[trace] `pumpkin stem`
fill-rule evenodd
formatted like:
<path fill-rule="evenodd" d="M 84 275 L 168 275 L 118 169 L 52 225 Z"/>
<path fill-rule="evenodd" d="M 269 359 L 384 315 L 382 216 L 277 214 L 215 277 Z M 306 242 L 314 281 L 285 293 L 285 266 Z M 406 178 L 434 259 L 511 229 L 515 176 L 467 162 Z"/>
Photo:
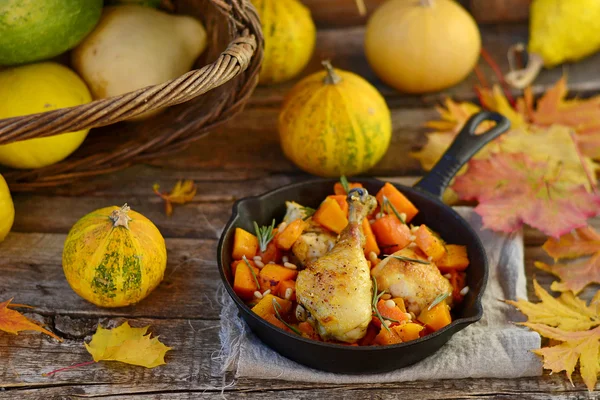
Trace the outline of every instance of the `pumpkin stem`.
<path fill-rule="evenodd" d="M 324 82 L 326 84 L 330 84 L 334 85 L 339 83 L 342 79 L 341 78 L 335 71 L 331 64 L 330 60 L 325 60 L 321 62 L 323 63 L 322 64 L 325 68 L 327 72 L 327 76 L 325 77 Z"/>
<path fill-rule="evenodd" d="M 434 0 L 420 0 L 421 6 L 424 7 L 432 7 L 434 3 Z"/>
<path fill-rule="evenodd" d="M 109 217 L 113 222 L 113 227 L 122 226 L 129 230 L 128 222 L 133 219 L 127 215 L 130 210 L 130 208 L 126 202 L 119 210 L 114 210 Z"/>
<path fill-rule="evenodd" d="M 536 78 L 543 67 L 544 63 L 542 57 L 535 53 L 529 53 L 529 61 L 524 69 L 513 70 L 506 75 L 505 79 L 511 86 L 519 89 L 523 89 L 529 86 Z M 510 52 L 515 51 L 511 46 Z M 520 48 L 516 49 L 520 51 Z M 508 60 L 511 60 L 510 56 Z"/>

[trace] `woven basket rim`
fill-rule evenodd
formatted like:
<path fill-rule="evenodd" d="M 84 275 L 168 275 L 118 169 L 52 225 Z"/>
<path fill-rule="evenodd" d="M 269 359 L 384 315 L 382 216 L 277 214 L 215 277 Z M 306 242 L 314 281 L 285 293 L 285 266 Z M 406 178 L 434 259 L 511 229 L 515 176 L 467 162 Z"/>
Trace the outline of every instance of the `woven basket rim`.
<path fill-rule="evenodd" d="M 136 163 L 177 151 L 206 134 L 211 129 L 225 122 L 242 109 L 258 82 L 258 75 L 263 53 L 262 33 L 258 15 L 250 0 L 207 0 L 226 18 L 232 39 L 215 61 L 190 71 L 179 77 L 157 85 L 153 85 L 117 96 L 93 101 L 82 105 L 0 120 L 0 145 L 14 142 L 104 126 L 123 121 L 147 112 L 183 103 L 233 80 L 240 75 L 244 78 L 225 96 L 221 96 L 218 104 L 212 105 L 211 114 L 195 125 L 196 134 L 174 133 L 170 136 L 159 137 L 150 145 L 127 154 L 127 149 L 121 146 L 115 154 L 95 155 L 82 160 L 67 160 L 44 168 L 28 171 L 10 171 L 4 175 L 12 191 L 26 191 L 69 183 L 74 179 L 115 171 Z"/>

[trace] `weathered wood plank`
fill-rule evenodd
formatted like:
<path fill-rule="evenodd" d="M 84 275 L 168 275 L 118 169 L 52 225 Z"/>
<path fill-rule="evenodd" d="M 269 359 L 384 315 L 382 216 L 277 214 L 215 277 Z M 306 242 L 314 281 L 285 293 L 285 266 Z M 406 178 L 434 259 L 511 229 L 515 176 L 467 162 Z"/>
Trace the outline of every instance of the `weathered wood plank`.
<path fill-rule="evenodd" d="M 37 307 L 36 312 L 47 315 L 130 316 L 128 317 L 149 316 L 157 318 L 173 318 L 218 319 L 220 310 L 216 296 L 220 280 L 216 259 L 217 240 L 175 239 L 167 239 L 168 263 L 163 282 L 154 290 L 150 296 L 134 306 L 114 309 L 105 309 L 97 307 L 79 297 L 69 286 L 63 274 L 61 259 L 64 240 L 66 236 L 62 234 L 33 234 L 11 233 L 4 243 L 0 243 L 0 299 L 14 298 L 14 302 L 27 304 Z"/>
<path fill-rule="evenodd" d="M 91 357 L 84 348 L 83 341 L 95 332 L 98 322 L 107 327 L 118 326 L 124 319 L 102 320 L 95 318 L 77 318 L 59 322 L 47 318 L 45 322 L 72 333 L 68 335 L 58 332 L 66 339 L 61 343 L 37 333 L 23 333 L 19 336 L 0 334 L 0 352 L 3 362 L 0 366 L 0 385 L 7 393 L 0 392 L 0 398 L 25 398 L 36 395 L 45 398 L 56 395 L 80 397 L 139 395 L 189 393 L 205 392 L 214 396 L 224 387 L 226 395 L 235 397 L 243 394 L 253 398 L 263 398 L 268 394 L 274 397 L 288 398 L 286 394 L 293 393 L 300 398 L 316 398 L 313 393 L 321 393 L 337 399 L 346 391 L 354 393 L 388 393 L 387 399 L 394 394 L 410 393 L 410 399 L 441 399 L 468 398 L 522 395 L 526 398 L 539 399 L 551 392 L 561 396 L 581 395 L 585 390 L 579 376 L 575 376 L 574 388 L 563 375 L 558 374 L 539 377 L 505 380 L 493 379 L 439 380 L 383 384 L 353 385 L 317 384 L 271 380 L 257 380 L 224 378 L 219 374 L 217 358 L 220 347 L 218 337 L 219 321 L 136 319 L 129 319 L 133 326 L 151 326 L 151 333 L 160 336 L 162 341 L 173 349 L 165 358 L 167 365 L 149 369 L 112 362 L 103 362 L 61 372 L 47 378 L 41 375 L 58 368 L 89 361 Z"/>
<path fill-rule="evenodd" d="M 278 109 L 261 107 L 262 108 L 248 108 L 245 112 L 244 117 L 231 124 L 219 129 L 206 138 L 194 144 L 173 158 L 152 161 L 152 165 L 170 168 L 185 169 L 194 169 L 213 168 L 219 165 L 229 169 L 257 169 L 274 173 L 300 173 L 299 169 L 286 159 L 281 149 L 277 127 Z M 423 124 L 429 120 L 435 119 L 439 116 L 434 109 L 419 108 L 415 109 L 392 109 L 393 133 L 389 149 L 380 162 L 366 174 L 370 175 L 391 175 L 395 176 L 420 174 L 422 170 L 417 160 L 410 157 L 408 153 L 423 146 L 427 140 L 424 133 L 429 131 Z"/>
<path fill-rule="evenodd" d="M 359 26 L 341 29 L 318 30 L 316 49 L 302 76 L 321 70 L 321 60 L 330 58 L 336 67 L 352 71 L 360 75 L 376 86 L 386 98 L 391 107 L 418 107 L 435 105 L 448 96 L 461 100 L 475 100 L 476 96 L 473 87 L 479 83 L 474 73 L 470 74 L 464 81 L 449 89 L 436 93 L 419 96 L 402 94 L 383 84 L 368 65 L 363 48 L 365 27 Z M 596 54 L 577 63 L 564 65 L 548 70 L 543 70 L 535 82 L 534 91 L 539 94 L 558 80 L 565 71 L 568 73 L 570 90 L 575 94 L 597 92 L 600 88 L 600 79 L 596 73 L 600 62 L 600 54 Z M 509 71 L 507 56 L 508 48 L 518 42 L 527 43 L 528 29 L 526 24 L 481 26 L 482 45 L 494 59 L 504 73 Z M 250 100 L 249 106 L 278 106 L 289 90 L 297 80 L 283 84 L 258 88 Z M 498 81 L 489 66 L 480 60 L 479 64 L 488 81 L 493 83 Z"/>

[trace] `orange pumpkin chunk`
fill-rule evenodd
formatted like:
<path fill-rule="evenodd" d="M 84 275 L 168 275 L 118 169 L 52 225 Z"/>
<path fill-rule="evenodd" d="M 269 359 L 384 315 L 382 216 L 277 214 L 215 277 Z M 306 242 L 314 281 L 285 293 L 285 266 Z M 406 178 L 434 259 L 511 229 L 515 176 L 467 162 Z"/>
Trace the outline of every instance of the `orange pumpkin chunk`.
<path fill-rule="evenodd" d="M 466 246 L 456 245 L 446 245 L 446 254 L 437 261 L 436 260 L 436 264 L 442 273 L 447 273 L 451 271 L 462 271 L 466 269 L 469 265 L 469 261 Z"/>
<path fill-rule="evenodd" d="M 380 205 L 384 204 L 383 203 L 383 197 L 385 196 L 398 212 L 406 214 L 406 223 L 410 222 L 418 212 L 418 210 L 409 199 L 405 196 L 394 186 L 391 183 L 387 182 L 380 190 L 377 194 L 376 197 Z"/>
<path fill-rule="evenodd" d="M 415 234 L 416 239 L 415 242 L 417 245 L 427 256 L 432 258 L 432 260 L 436 262 L 446 255 L 446 249 L 444 244 L 439 238 L 435 236 L 431 230 L 424 225 L 421 225 Z"/>
<path fill-rule="evenodd" d="M 236 228 L 234 236 L 234 245 L 232 255 L 235 260 L 241 260 L 245 255 L 247 259 L 252 259 L 256 254 L 259 245 L 258 240 L 256 236 L 240 228 Z"/>
<path fill-rule="evenodd" d="M 326 198 L 320 206 L 318 210 L 313 214 L 313 220 L 327 229 L 339 234 L 345 228 L 348 223 L 348 220 L 345 213 L 334 198 Z"/>

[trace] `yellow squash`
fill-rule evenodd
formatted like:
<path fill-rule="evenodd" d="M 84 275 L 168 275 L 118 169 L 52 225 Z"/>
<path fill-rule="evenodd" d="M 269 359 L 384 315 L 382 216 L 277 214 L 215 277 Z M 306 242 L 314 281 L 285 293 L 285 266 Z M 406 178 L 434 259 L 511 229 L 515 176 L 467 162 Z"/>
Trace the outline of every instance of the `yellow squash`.
<path fill-rule="evenodd" d="M 270 84 L 283 82 L 292 78 L 299 74 L 309 61 L 314 50 L 316 38 L 316 29 L 311 17 L 309 9 L 297 0 L 251 0 L 259 14 L 265 42 L 264 57 L 259 78 L 260 84 Z"/>
<path fill-rule="evenodd" d="M 154 224 L 142 215 L 125 205 L 121 207 L 109 207 L 97 210 L 85 216 L 74 225 L 66 240 L 63 253 L 63 269 L 67 280 L 74 291 L 83 298 L 99 306 L 106 307 L 119 307 L 137 303 L 148 295 L 163 279 L 167 258 L 164 239 Z"/>
<path fill-rule="evenodd" d="M 11 228 L 14 221 L 14 217 L 15 213 L 14 206 L 9 189 L 4 178 L 0 174 L 0 242 L 2 242 L 8 234 Z"/>
<path fill-rule="evenodd" d="M 328 62 L 323 62 L 327 70 L 310 75 L 296 84 L 286 98 L 279 119 L 279 131 L 282 148 L 287 157 L 304 170 L 316 175 L 328 177 L 348 176 L 358 174 L 367 170 L 376 164 L 384 155 L 389 145 L 391 137 L 391 119 L 390 112 L 384 99 L 376 89 L 365 80 L 354 73 L 333 69 Z"/>
<path fill-rule="evenodd" d="M 80 105 L 91 101 L 91 94 L 83 81 L 72 71 L 66 67 L 53 62 L 44 62 L 0 70 L 0 119 L 44 112 L 56 109 Z M 78 148 L 86 137 L 88 130 L 62 134 L 49 137 L 32 139 L 0 146 L 0 164 L 15 168 L 27 169 L 38 168 L 50 165 L 62 160 Z"/>
<path fill-rule="evenodd" d="M 577 61 L 590 55 L 600 50 L 600 1 L 596 0 L 534 0 L 531 5 L 530 12 L 530 37 L 528 49 L 529 57 L 528 64 L 525 69 L 510 72 L 506 77 L 507 82 L 516 88 L 525 88 L 531 84 L 544 66 L 549 68 L 568 61 Z M 525 48 L 520 43 L 516 48 Z"/>
<path fill-rule="evenodd" d="M 441 90 L 454 85 L 463 80 L 475 66 L 479 56 L 481 45 L 481 39 L 477 25 L 471 15 L 454 0 L 389 0 L 381 5 L 370 18 L 367 25 L 365 39 L 365 50 L 368 61 L 374 71 L 384 82 L 400 91 L 411 93 L 423 93 Z"/>

